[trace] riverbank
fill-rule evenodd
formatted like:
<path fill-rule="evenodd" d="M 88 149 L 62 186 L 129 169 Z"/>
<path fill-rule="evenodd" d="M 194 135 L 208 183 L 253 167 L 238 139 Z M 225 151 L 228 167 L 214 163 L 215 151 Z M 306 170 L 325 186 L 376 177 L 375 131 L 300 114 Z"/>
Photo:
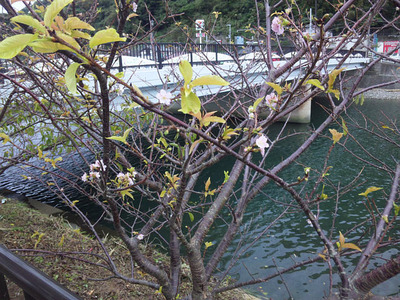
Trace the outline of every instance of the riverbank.
<path fill-rule="evenodd" d="M 92 236 L 83 232 L 78 228 L 59 216 L 46 215 L 18 200 L 0 197 L 0 242 L 15 253 L 84 299 L 136 299 L 140 298 L 147 299 L 164 299 L 161 295 L 156 293 L 153 289 L 131 284 L 115 278 L 110 279 L 112 273 L 105 268 L 107 264 L 104 253 Z M 122 273 L 129 277 L 131 271 L 130 260 L 126 247 L 116 238 L 106 235 L 103 239 L 117 268 Z M 154 263 L 161 264 L 168 258 L 151 247 L 142 246 L 146 254 L 153 259 Z M 256 298 L 246 294 L 242 291 L 235 291 L 230 293 L 226 293 L 218 298 L 222 300 L 235 299 L 255 300 Z M 182 292 L 190 290 L 190 275 L 183 267 L 182 282 Z M 22 291 L 11 282 L 9 288 L 11 299 L 21 299 Z M 145 280 L 147 275 L 139 270 L 135 270 L 135 275 Z"/>

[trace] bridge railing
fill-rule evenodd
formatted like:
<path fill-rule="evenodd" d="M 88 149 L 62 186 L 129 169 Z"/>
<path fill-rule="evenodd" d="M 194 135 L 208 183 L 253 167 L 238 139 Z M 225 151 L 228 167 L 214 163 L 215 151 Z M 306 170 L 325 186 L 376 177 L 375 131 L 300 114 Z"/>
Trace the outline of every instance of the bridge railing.
<path fill-rule="evenodd" d="M 5 300 L 9 300 L 10 298 L 5 277 L 5 276 L 19 286 L 23 290 L 25 299 L 28 300 L 48 300 L 52 299 L 63 300 L 77 300 L 82 299 L 62 286 L 42 272 L 10 252 L 7 248 L 0 244 L 0 299 Z"/>
<path fill-rule="evenodd" d="M 238 56 L 254 52 L 261 51 L 261 46 L 257 44 L 238 45 L 217 43 L 199 44 L 169 43 L 142 43 L 138 44 L 122 47 L 121 55 L 118 63 L 113 65 L 121 71 L 125 68 L 130 67 L 151 67 L 162 68 L 165 66 L 176 64 L 183 58 L 191 63 L 192 65 L 217 64 L 228 61 L 232 61 L 232 57 Z M 133 61 L 127 62 L 122 58 L 125 56 L 140 58 L 137 62 Z M 289 47 L 284 49 L 285 53 L 292 52 L 294 48 Z"/>

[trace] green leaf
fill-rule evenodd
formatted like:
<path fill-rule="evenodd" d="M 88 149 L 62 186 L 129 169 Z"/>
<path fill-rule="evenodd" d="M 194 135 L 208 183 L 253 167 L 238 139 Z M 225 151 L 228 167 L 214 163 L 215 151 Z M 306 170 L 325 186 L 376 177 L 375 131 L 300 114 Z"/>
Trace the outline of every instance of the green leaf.
<path fill-rule="evenodd" d="M 59 32 L 56 33 L 58 37 L 75 48 L 78 49 L 80 49 L 80 46 L 76 40 L 72 37 L 66 34 Z M 60 50 L 75 51 L 69 47 L 62 44 L 59 44 L 57 45 L 59 49 Z"/>
<path fill-rule="evenodd" d="M 113 27 L 108 29 L 99 31 L 90 39 L 89 44 L 90 47 L 93 48 L 99 45 L 108 43 L 113 42 L 122 41 L 126 41 L 126 38 L 122 38 Z"/>
<path fill-rule="evenodd" d="M 193 72 L 192 67 L 188 61 L 184 60 L 182 60 L 179 64 L 179 69 L 184 79 L 185 85 L 185 90 L 187 89 L 187 85 L 191 82 L 193 76 Z"/>
<path fill-rule="evenodd" d="M 229 85 L 229 83 L 219 76 L 215 75 L 208 75 L 197 78 L 191 82 L 192 86 L 209 85 L 216 85 L 225 86 Z"/>
<path fill-rule="evenodd" d="M 64 7 L 73 2 L 73 0 L 54 0 L 47 8 L 45 13 L 44 16 L 44 22 L 45 26 L 50 27 L 54 19 Z"/>
<path fill-rule="evenodd" d="M 82 64 L 74 62 L 76 63 L 72 63 L 67 69 L 65 73 L 65 79 L 66 85 L 68 89 L 72 94 L 76 94 L 77 92 L 77 87 L 76 72 L 79 67 Z"/>
<path fill-rule="evenodd" d="M 119 141 L 125 144 L 127 144 L 127 141 L 126 140 L 129 134 L 129 132 L 134 128 L 132 127 L 130 128 L 128 128 L 124 133 L 122 137 L 120 136 L 113 136 L 106 138 L 109 139 Z"/>
<path fill-rule="evenodd" d="M 230 178 L 229 171 L 224 171 L 224 182 L 222 183 L 226 183 L 229 179 Z"/>
<path fill-rule="evenodd" d="M 35 19 L 31 16 L 27 15 L 19 15 L 12 18 L 11 17 L 11 22 L 16 23 L 24 24 L 29 26 L 33 28 L 37 31 L 41 33 L 46 33 L 46 29 L 39 21 Z"/>
<path fill-rule="evenodd" d="M 14 57 L 20 53 L 29 43 L 36 39 L 37 39 L 37 35 L 31 34 L 19 34 L 21 35 L 17 35 L 9 37 L 0 42 L 0 58 L 3 59 L 10 59 Z"/>
<path fill-rule="evenodd" d="M 360 102 L 360 106 L 362 106 L 363 105 L 365 100 L 364 95 L 363 93 L 361 96 Z"/>
<path fill-rule="evenodd" d="M 396 205 L 396 203 L 393 203 L 394 207 L 394 212 L 395 216 L 398 216 L 400 209 L 400 205 Z"/>
<path fill-rule="evenodd" d="M 89 24 L 83 21 L 76 17 L 70 17 L 65 21 L 65 25 L 67 29 L 71 30 L 78 29 L 84 29 L 92 31 L 96 29 Z"/>
<path fill-rule="evenodd" d="M 71 32 L 71 37 L 76 38 L 81 38 L 85 39 L 90 40 L 91 38 L 90 34 L 86 33 L 87 32 L 82 32 L 78 30 L 74 30 L 72 31 Z"/>
<path fill-rule="evenodd" d="M 125 200 L 125 196 L 127 196 L 134 200 L 134 198 L 132 194 L 130 192 L 133 190 L 131 189 L 128 189 L 120 191 L 121 197 L 122 195 L 123 200 Z"/>
<path fill-rule="evenodd" d="M 260 97 L 262 98 L 258 98 L 255 102 L 254 101 L 253 108 L 255 112 L 258 106 L 264 98 Z"/>
<path fill-rule="evenodd" d="M 306 84 L 310 84 L 322 90 L 323 91 L 325 91 L 325 89 L 321 84 L 321 82 L 317 79 L 311 79 L 307 81 L 306 80 Z"/>
<path fill-rule="evenodd" d="M 273 88 L 276 92 L 278 95 L 279 97 L 282 94 L 283 90 L 283 88 L 277 84 L 270 82 L 266 82 L 266 84 Z"/>
<path fill-rule="evenodd" d="M 387 225 L 389 223 L 388 216 L 386 215 L 382 215 L 382 218 L 385 222 Z"/>
<path fill-rule="evenodd" d="M 341 116 L 342 124 L 343 132 L 343 136 L 346 136 L 348 132 L 348 129 L 345 121 Z"/>
<path fill-rule="evenodd" d="M 359 194 L 359 195 L 367 197 L 367 196 L 369 193 L 383 189 L 383 188 L 372 186 L 368 188 L 367 188 L 365 192 Z"/>
<path fill-rule="evenodd" d="M 200 112 L 201 106 L 201 102 L 197 95 L 192 92 L 191 91 L 187 97 L 185 93 L 182 93 L 181 98 L 181 108 L 182 109 L 178 110 L 186 114 L 192 113 L 196 114 L 196 113 Z"/>
<path fill-rule="evenodd" d="M 29 46 L 32 47 L 33 50 L 38 53 L 53 53 L 61 49 L 58 47 L 60 44 L 52 42 L 51 40 L 43 39 L 40 40 L 37 40 L 30 43 Z"/>
<path fill-rule="evenodd" d="M 194 220 L 194 215 L 192 213 L 188 212 L 189 217 L 191 222 L 195 221 Z"/>

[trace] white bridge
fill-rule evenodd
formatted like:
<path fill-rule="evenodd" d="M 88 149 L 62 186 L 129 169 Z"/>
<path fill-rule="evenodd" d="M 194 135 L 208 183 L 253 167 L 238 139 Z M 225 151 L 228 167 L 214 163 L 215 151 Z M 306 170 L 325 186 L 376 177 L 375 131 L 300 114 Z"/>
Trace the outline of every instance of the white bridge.
<path fill-rule="evenodd" d="M 204 97 L 227 92 L 232 89 L 241 90 L 249 86 L 254 87 L 259 86 L 264 83 L 267 77 L 267 69 L 266 65 L 263 61 L 260 53 L 251 53 L 239 58 L 240 66 L 244 73 L 240 73 L 238 64 L 234 62 L 231 57 L 225 55 L 222 63 L 213 64 L 213 57 L 215 60 L 215 54 L 206 52 L 201 54 L 197 54 L 196 60 L 205 64 L 193 66 L 193 79 L 205 75 L 219 75 L 229 82 L 230 86 L 223 87 L 217 86 L 212 86 L 196 87 L 196 94 L 200 97 Z M 172 59 L 169 64 L 160 69 L 153 67 L 145 67 L 155 63 L 145 60 L 141 60 L 127 56 L 122 56 L 121 59 L 114 64 L 114 68 L 121 69 L 120 63 L 122 62 L 124 73 L 123 79 L 130 84 L 137 86 L 150 101 L 157 103 L 155 95 L 162 89 L 168 90 L 175 94 L 179 94 L 179 88 L 182 84 L 182 78 L 178 67 L 180 59 L 187 60 L 189 55 L 182 55 L 184 56 Z M 345 63 L 340 68 L 345 68 L 344 72 L 360 69 L 370 62 L 370 59 L 364 57 L 360 54 L 356 54 L 346 59 Z M 280 80 L 292 81 L 306 73 L 307 61 L 301 60 L 291 69 L 295 69 L 288 74 L 284 74 Z M 310 121 L 310 104 L 293 113 L 291 120 L 295 122 L 306 123 Z M 326 70 L 327 73 L 336 68 L 343 57 L 336 57 L 329 60 Z M 277 67 L 285 63 L 288 57 L 278 58 L 273 57 L 274 66 Z M 173 110 L 180 109 L 176 104 Z M 246 82 L 243 78 L 242 74 L 246 75 Z M 134 62 L 136 66 L 128 66 Z M 294 116 L 299 113 L 301 116 Z"/>

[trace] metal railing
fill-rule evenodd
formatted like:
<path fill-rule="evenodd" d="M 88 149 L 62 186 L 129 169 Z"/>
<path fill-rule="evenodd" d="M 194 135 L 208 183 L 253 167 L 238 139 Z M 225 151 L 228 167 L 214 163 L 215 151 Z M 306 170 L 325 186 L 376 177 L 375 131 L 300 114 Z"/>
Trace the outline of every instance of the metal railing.
<path fill-rule="evenodd" d="M 173 59 L 186 55 L 186 59 L 193 65 L 203 64 L 218 64 L 228 60 L 225 55 L 232 57 L 253 52 L 260 51 L 262 46 L 257 44 L 238 45 L 217 43 L 199 44 L 169 43 L 141 43 L 136 45 L 125 46 L 121 45 L 120 55 L 145 59 L 147 62 L 136 65 L 129 65 L 123 62 L 121 56 L 119 58 L 119 62 L 115 68 L 118 68 L 122 72 L 124 68 L 131 67 L 155 67 L 160 69 L 168 65 L 180 63 L 179 61 Z M 285 47 L 285 52 L 293 51 L 294 47 L 287 47 L 287 50 Z M 208 58 L 204 53 L 212 54 L 212 58 L 208 62 Z"/>
<path fill-rule="evenodd" d="M 26 300 L 77 300 L 82 299 L 62 286 L 42 272 L 34 267 L 30 264 L 24 261 L 11 252 L 4 246 L 0 244 L 0 299 L 5 300 L 9 300 L 10 298 L 5 277 L 5 276 L 19 286 L 23 291 Z"/>

